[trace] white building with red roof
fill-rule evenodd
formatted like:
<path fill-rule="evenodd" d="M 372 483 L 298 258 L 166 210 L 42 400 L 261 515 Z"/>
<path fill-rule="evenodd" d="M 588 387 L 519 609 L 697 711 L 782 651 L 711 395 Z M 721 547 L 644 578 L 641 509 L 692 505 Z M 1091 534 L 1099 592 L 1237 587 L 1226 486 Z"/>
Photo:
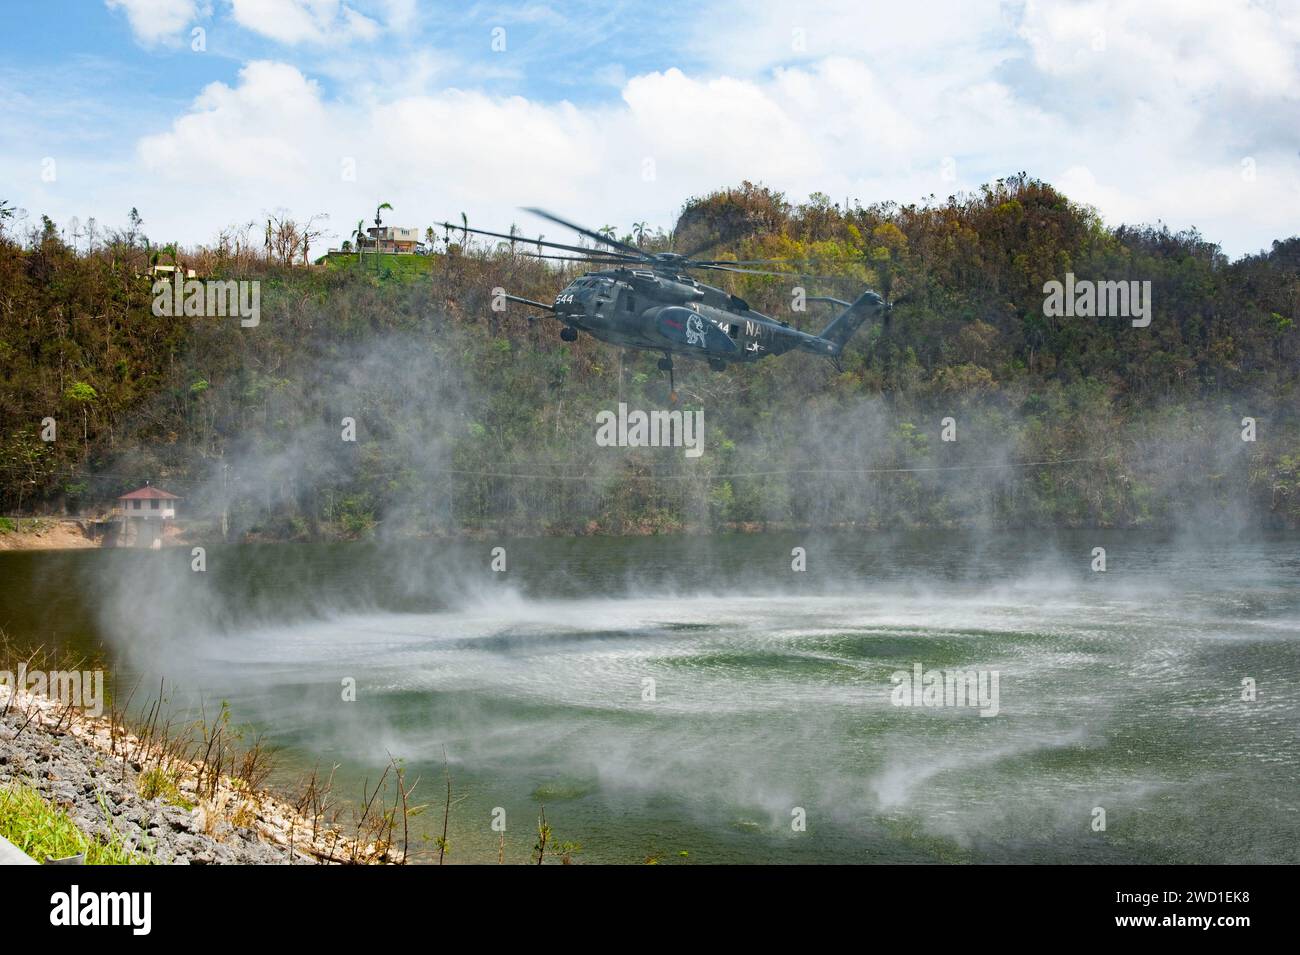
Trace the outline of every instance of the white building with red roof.
<path fill-rule="evenodd" d="M 119 496 L 116 501 L 124 516 L 158 519 L 174 519 L 176 515 L 176 502 L 183 498 L 150 485 L 140 488 Z"/>
<path fill-rule="evenodd" d="M 146 485 L 118 497 L 115 515 L 121 519 L 122 527 L 119 544 L 160 548 L 166 522 L 176 519 L 177 503 L 183 498 L 151 485 Z"/>

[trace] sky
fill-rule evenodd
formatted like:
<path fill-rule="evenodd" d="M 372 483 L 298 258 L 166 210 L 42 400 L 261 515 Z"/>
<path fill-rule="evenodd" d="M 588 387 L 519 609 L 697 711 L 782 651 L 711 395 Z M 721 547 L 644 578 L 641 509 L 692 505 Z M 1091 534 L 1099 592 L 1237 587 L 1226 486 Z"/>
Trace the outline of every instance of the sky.
<path fill-rule="evenodd" d="M 210 244 L 222 228 L 266 219 L 269 213 L 329 216 L 313 256 L 339 244 L 382 200 L 392 204 L 387 223 L 421 228 L 466 213 L 474 226 L 566 241 L 561 229 L 519 210 L 537 205 L 591 226 L 630 231 L 634 221 L 670 229 L 686 199 L 750 180 L 802 201 L 816 190 L 839 202 L 935 202 L 1020 171 L 1050 182 L 1074 200 L 1094 206 L 1109 225 L 1163 222 L 1174 229 L 1195 227 L 1235 258 L 1300 232 L 1300 0 L 933 0 L 880 0 L 449 3 L 408 0 L 3 0 L 0 4 L 0 198 L 26 211 L 29 223 L 46 213 L 65 229 L 94 217 L 101 229 L 122 227 L 134 206 L 154 243 Z"/>

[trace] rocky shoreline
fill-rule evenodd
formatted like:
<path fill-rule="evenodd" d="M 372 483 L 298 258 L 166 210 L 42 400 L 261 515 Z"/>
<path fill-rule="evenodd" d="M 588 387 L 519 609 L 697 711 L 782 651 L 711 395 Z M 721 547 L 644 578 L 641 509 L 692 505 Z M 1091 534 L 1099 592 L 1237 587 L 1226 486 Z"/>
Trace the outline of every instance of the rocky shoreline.
<path fill-rule="evenodd" d="M 236 780 L 224 775 L 204 787 L 211 797 L 200 796 L 201 766 L 172 760 L 167 766 L 176 783 L 172 797 L 145 798 L 141 791 L 141 774 L 152 771 L 149 746 L 108 719 L 81 714 L 53 700 L 0 684 L 0 794 L 13 783 L 30 786 L 52 805 L 63 810 L 87 837 L 103 842 L 115 839 L 159 864 L 331 864 L 399 861 L 389 847 L 360 846 L 336 828 L 300 814 L 293 806 L 265 792 L 249 792 Z"/>

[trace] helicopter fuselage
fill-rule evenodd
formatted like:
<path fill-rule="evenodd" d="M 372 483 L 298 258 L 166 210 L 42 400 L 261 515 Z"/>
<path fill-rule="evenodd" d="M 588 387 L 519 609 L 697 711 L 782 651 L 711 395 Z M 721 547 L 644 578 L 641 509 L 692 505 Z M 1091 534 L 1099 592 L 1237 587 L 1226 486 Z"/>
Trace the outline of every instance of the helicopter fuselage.
<path fill-rule="evenodd" d="M 797 349 L 823 355 L 835 353 L 835 345 L 751 309 L 745 300 L 681 274 L 649 269 L 618 268 L 586 273 L 557 293 L 553 307 L 555 317 L 575 329 L 612 344 L 704 359 L 714 364 L 751 362 Z"/>

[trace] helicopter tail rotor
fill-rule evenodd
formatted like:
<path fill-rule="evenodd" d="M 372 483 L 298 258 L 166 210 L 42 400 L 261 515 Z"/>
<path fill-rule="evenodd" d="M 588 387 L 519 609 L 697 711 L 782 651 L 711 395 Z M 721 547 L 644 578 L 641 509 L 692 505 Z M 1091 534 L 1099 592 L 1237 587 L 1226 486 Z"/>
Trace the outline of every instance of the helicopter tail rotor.
<path fill-rule="evenodd" d="M 839 300 L 832 300 L 847 307 L 817 336 L 825 346 L 824 354 L 836 359 L 842 352 L 844 347 L 863 322 L 874 315 L 887 316 L 891 306 L 875 290 L 867 290 L 858 299 L 851 303 L 846 303 Z"/>

